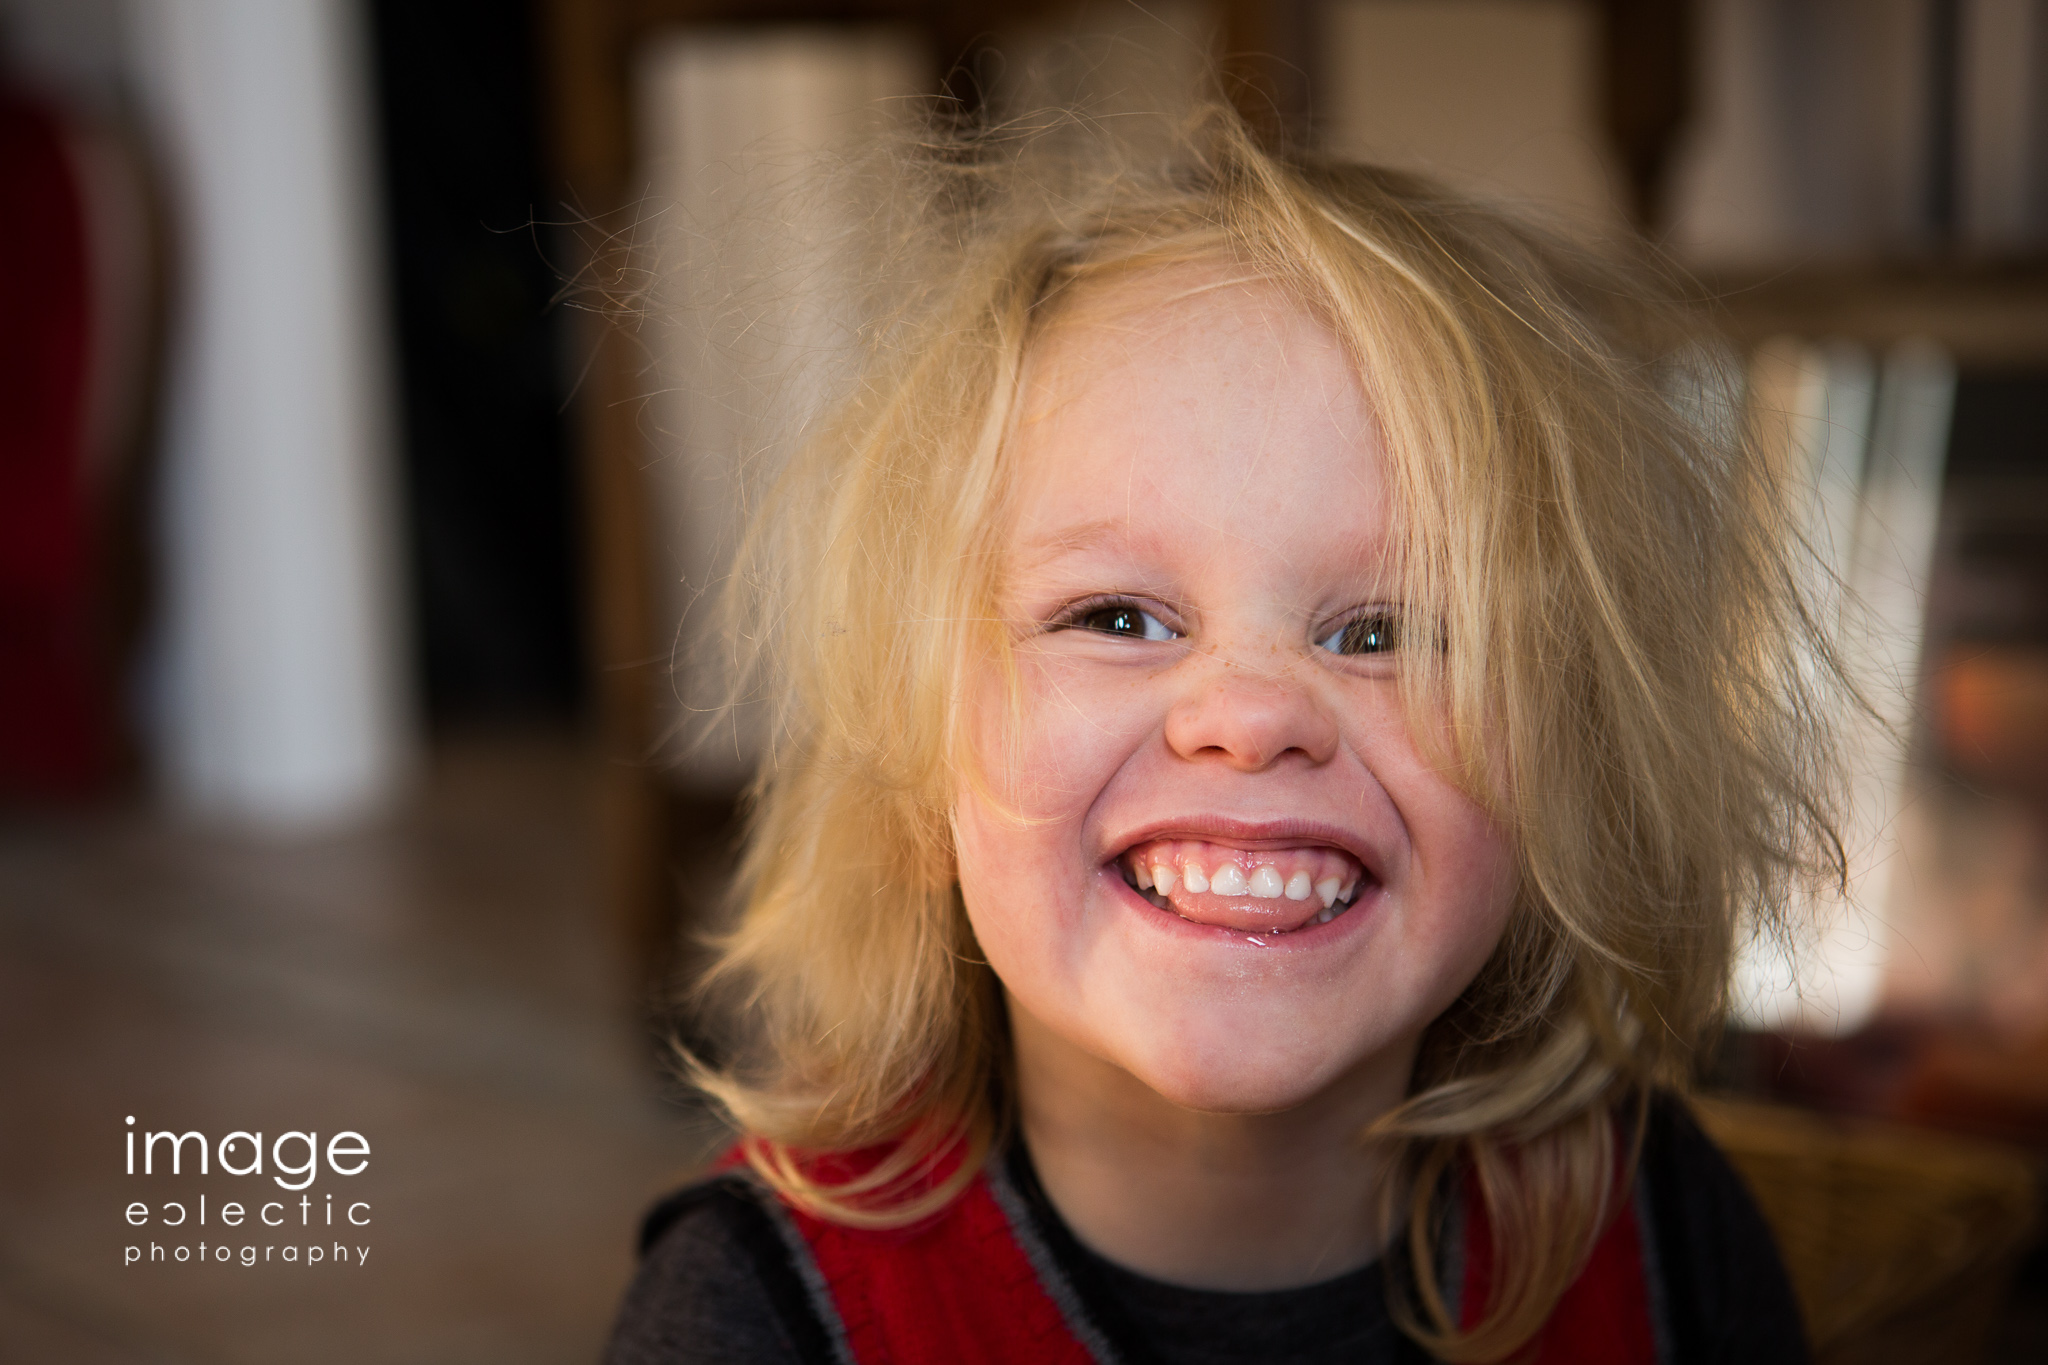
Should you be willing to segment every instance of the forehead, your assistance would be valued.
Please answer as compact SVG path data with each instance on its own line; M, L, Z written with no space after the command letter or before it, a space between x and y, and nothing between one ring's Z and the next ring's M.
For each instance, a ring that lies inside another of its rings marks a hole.
M1015 434L1016 519L1011 543L1021 550L1068 545L1076 536L1168 529L1265 541L1376 558L1385 536L1387 480L1380 436L1350 354L1326 322L1281 286L1221 264L1193 263L1160 268L1077 291L1037 339L1026 359Z

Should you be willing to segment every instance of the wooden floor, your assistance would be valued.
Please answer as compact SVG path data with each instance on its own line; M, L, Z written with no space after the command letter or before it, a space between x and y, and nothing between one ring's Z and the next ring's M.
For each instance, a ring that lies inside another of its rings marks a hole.
M381 828L344 837L274 841L226 837L135 811L0 825L0 1360L46 1362L580 1362L594 1359L631 1266L634 1222L649 1198L680 1180L719 1136L703 1116L667 1101L597 917L588 761L567 740L530 738L449 744L436 758L413 807ZM362 1132L373 1148L368 1170L348 1178L323 1169L309 1190L284 1192L266 1175L193 1174L163 1174L126 1175L126 1117L142 1130L202 1131L215 1143L230 1132ZM176 1200L189 1208L184 1226L129 1225L124 1209ZM360 1200L371 1224L345 1230L323 1222L330 1194L337 1210ZM284 1226L255 1227L253 1212L265 1199L283 1201ZM220 1206L234 1200L251 1210L240 1229L219 1226ZM210 1223L195 1226L198 1196L206 1196Z

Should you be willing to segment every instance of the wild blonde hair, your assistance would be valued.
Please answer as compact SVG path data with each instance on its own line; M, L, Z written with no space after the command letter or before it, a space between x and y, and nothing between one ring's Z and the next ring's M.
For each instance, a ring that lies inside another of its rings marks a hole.
M747 1159L776 1189L827 1218L880 1227L925 1216L970 1180L1000 1125L1009 1087L1003 1008L958 892L948 815L961 774L974 771L955 713L970 671L1008 659L995 611L1008 430L1024 353L1058 300L1113 273L1192 259L1225 260L1287 288L1342 338L1381 425L1404 530L1405 600L1440 619L1442 648L1404 651L1403 687L1451 716L1446 758L1514 834L1522 876L1507 934L1470 988L1427 1032L1408 1100L1370 1132L1392 1156L1388 1229L1404 1222L1408 1273L1394 1305L1410 1333L1449 1359L1498 1360L1539 1327L1585 1260L1631 1157L1616 1137L1615 1106L1687 1079L1698 1045L1718 1019L1737 924L1770 920L1786 877L1839 863L1826 818L1811 633L1798 609L1770 472L1745 442L1729 380L1680 308L1655 301L1646 275L1409 175L1263 150L1229 113L1208 110L1161 144L1118 143L1071 119L1028 134L934 139L894 183L891 259L916 262L906 298L872 330L862 384L795 456L754 520L729 601L736 632L778 704L773 753L756 790L737 919L705 984L727 1024L718 1064L695 1062L696 1078L744 1131ZM1486 1318L1461 1331L1432 1268L1455 1171L1470 1170L1500 1251ZM864 1174L824 1177L809 1156L888 1143L888 1155Z

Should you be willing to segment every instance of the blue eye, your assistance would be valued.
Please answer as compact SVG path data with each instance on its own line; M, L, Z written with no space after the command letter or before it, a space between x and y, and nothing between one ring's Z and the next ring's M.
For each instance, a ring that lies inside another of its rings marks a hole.
M1372 611L1348 621L1317 642L1318 647L1337 654L1357 656L1387 654L1399 647L1400 631L1394 615L1385 611Z
M1150 613L1129 602L1118 602L1085 608L1074 616L1069 623L1074 627L1104 634L1153 641L1168 641L1178 638L1177 634Z

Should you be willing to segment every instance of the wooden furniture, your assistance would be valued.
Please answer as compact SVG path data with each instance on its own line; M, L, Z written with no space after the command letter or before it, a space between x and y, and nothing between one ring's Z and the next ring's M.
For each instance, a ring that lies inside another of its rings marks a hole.
M1714 1098L1696 1105L1703 1124L1749 1183L1779 1241L1821 1365L1962 1365L1980 1358L2018 1259L2038 1219L2039 1184L2027 1160L2001 1147L1866 1121L1826 1118L1801 1110Z
M1842 338L1878 349L1909 337L1925 338L1941 344L1963 369L2048 368L2048 257L2034 256L2002 259L1950 259L1794 268L1770 273L1726 274L1703 281L1711 315L1745 349L1782 334L1817 340Z

